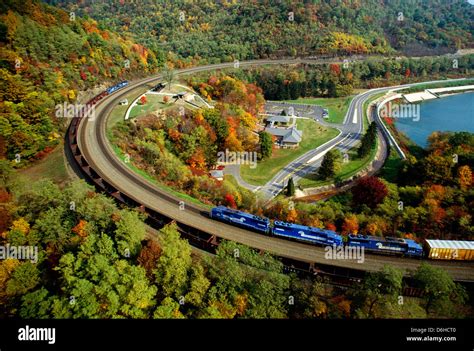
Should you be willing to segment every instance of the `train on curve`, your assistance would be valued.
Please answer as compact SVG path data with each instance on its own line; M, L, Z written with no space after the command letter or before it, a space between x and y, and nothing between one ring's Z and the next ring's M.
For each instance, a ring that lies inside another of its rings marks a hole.
M407 239L388 237L380 237L357 234L349 234L346 241L340 234L330 230L279 221L274 221L272 225L269 219L221 206L218 206L211 209L210 216L213 219L254 231L267 235L319 245L328 246L341 246L345 245L353 247L361 247L367 252L379 254L392 255L417 258L427 257L432 258L439 258L431 254L432 250L428 242L425 251L419 243L411 239ZM461 259L459 254L446 257L442 259L460 259L467 260L474 259L472 248ZM459 241L457 243L460 248L467 244L471 246L473 242ZM453 253L459 253L460 249L456 249Z
M105 97L115 92L128 85L130 83L127 81L122 81L105 90L101 93L97 95L86 103L88 104L86 105L90 106L94 105L99 101Z
M269 219L260 217L244 212L231 209L224 206L217 206L210 211L210 218L264 234L317 245L332 246L339 246L346 245L354 247L363 247L365 251L380 254L388 254L415 258L427 257L432 259L457 260L474 260L474 241L433 240L426 240L426 250L413 240L407 239L361 235L348 235L345 242L342 236L336 232L324 229L279 221L274 221L272 225ZM112 94L128 85L129 81L122 81L104 91L87 102L87 105L91 107L107 96ZM74 136L81 116L72 123L69 133Z

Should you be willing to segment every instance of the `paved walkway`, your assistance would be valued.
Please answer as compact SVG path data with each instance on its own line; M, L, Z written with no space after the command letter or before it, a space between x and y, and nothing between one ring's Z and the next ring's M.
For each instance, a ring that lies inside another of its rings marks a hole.
M252 191L257 191L261 188L260 186L256 186L248 183L244 180L243 179L240 174L240 165L236 164L232 165L229 165L225 166L224 170L224 174L232 175L236 180L239 185L248 189Z

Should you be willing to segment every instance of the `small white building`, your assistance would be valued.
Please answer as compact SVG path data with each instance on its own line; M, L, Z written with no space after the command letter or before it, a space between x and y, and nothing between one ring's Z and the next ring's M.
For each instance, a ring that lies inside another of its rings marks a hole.
M212 170L209 172L211 177L215 178L216 180L223 181L224 179L224 175L223 170L215 169L216 170Z

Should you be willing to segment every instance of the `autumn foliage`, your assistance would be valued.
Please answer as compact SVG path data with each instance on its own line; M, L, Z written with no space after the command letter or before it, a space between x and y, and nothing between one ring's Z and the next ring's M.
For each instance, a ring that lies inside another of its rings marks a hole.
M371 177L366 177L360 180L357 184L352 190L353 202L355 206L366 205L371 208L374 208L384 200L388 193L387 187L380 179L376 177L370 176Z
M141 250L137 259L138 264L144 268L145 268L148 277L153 277L153 271L155 268L162 251L158 243L154 240L148 240Z
M232 194L226 194L224 197L224 204L229 207L231 208L235 208L237 207L236 204L234 197Z
M74 227L73 227L72 231L79 236L83 238L87 236L87 234L86 227L87 223L85 220L81 219L78 224Z
M358 221L356 216L352 215L352 216L345 218L342 227L342 234L357 234L359 229L359 226Z

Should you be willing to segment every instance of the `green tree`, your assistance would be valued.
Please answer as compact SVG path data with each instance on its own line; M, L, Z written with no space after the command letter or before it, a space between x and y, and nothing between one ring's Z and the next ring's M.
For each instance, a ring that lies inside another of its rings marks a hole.
M126 257L135 256L138 254L141 248L141 241L145 238L146 230L144 222L140 218L138 212L134 212L127 210L122 210L119 214L120 218L118 222L116 222L115 239L117 243L119 253Z
M260 136L260 146L261 158L264 159L270 158L272 156L273 146L272 137L269 133L264 131L259 134Z
M378 309L383 308L384 304L390 302L395 302L401 294L402 286L403 272L397 269L387 265L385 265L382 270L377 272L367 273L366 277L362 285L355 293L355 301L354 306L356 315L365 318L376 318L382 316L378 310Z
M64 297L57 301L52 313L59 318L117 318L121 317L134 318L144 318L148 316L150 310L155 304L154 300L157 290L156 286L150 286L145 271L142 267L136 266L125 260L120 260L112 239L103 233L99 237L95 235L89 235L79 249L78 254L68 253L61 257L59 265L56 269L61 275L60 281Z
M452 179L452 174L451 170L454 163L450 160L445 157L436 155L435 154L431 154L422 161L424 174L424 179L429 182L437 184L444 184L450 182Z
M318 170L318 174L321 179L326 179L334 177L341 166L342 156L340 151L336 149L330 149L324 156L323 160L319 169Z
M463 287L455 283L447 272L439 268L434 267L426 263L422 263L413 276L417 286L422 289L424 293L423 297L425 310L427 314L442 317L459 317L459 307L466 301L467 297L466 293Z
M288 301L289 277L282 273L282 264L269 254L260 254L254 250L234 242L224 241L220 245L214 258L208 260L209 277L212 283L208 293L208 306L207 313L217 314L216 307L221 315L231 318L236 314L251 318L284 318L288 312Z
M2 159L0 159L0 186L6 188L8 185L13 174L13 170L11 166L9 161Z
M293 179L293 177L290 177L288 181L286 195L292 197L290 196L294 196L295 192L295 187Z
M377 131L377 127L375 122L371 122L370 126L369 127L364 135L361 140L361 143L357 151L359 156L357 157L362 158L368 155L375 146L376 145Z
M39 284L40 280L40 272L36 266L36 265L30 262L24 262L15 268L10 279L8 280L6 289L6 293L11 296L18 295L23 295L34 288Z
M210 286L210 280L206 277L203 266L199 263L195 263L191 268L190 277L189 291L185 296L185 304L191 304L197 307L201 307L203 305L205 296Z
M298 277L293 277L291 284L291 295L293 298L293 304L291 307L291 318L318 318L327 317L330 313L329 308L330 304L329 303L330 295L323 283L309 279L301 279Z
M171 86L174 81L175 77L175 71L167 67L165 67L162 72L162 76L166 84L167 84L168 90L171 90Z
M157 264L155 271L156 282L159 286L162 294L167 297L173 297L179 299L184 296L188 283L188 273L192 265L191 250L189 243L185 240L181 239L175 223L165 226L161 231L163 237L161 244L162 252Z
M156 309L153 315L153 318L158 319L181 319L185 318L179 309L180 305L170 297L166 297Z

